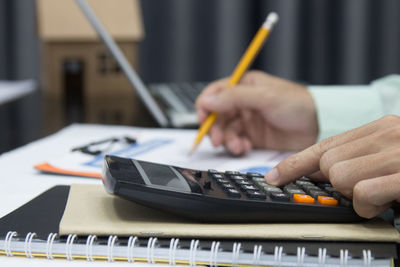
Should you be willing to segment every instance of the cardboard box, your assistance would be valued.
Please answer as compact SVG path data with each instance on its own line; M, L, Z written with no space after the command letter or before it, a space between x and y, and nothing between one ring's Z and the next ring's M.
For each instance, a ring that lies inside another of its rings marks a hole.
M144 109L139 99L125 76L98 37L74 0L37 0L38 35L40 40L41 66L41 85L44 104L44 123L45 133L51 133L73 122L120 124L132 125L141 120L141 114ZM138 57L138 44L144 37L143 24L138 0L88 0L89 4L98 16L100 20L118 44L130 63L137 69Z

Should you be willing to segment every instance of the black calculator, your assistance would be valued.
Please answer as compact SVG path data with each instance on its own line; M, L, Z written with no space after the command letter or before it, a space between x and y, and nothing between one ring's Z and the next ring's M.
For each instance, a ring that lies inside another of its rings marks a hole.
M203 171L113 156L105 156L102 179L105 187L108 192L149 207L204 222L323 222L351 222L363 220L354 211L351 200L345 198L328 183L314 183L310 179L303 177L283 187L278 187L267 184L264 179L263 175L256 173L242 173L234 171L221 172L214 170Z

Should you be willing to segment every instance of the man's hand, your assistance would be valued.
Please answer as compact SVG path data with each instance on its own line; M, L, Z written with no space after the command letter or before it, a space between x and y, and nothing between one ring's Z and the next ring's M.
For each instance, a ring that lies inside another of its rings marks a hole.
M336 136L328 138L288 158L280 163L272 170L266 174L266 180L269 184L282 185L290 182L304 175L308 175L312 178L328 181L345 196L353 199L353 205L356 212L362 217L369 218L376 216L391 206L393 202L400 202L400 116L389 115L363 126Z
M253 71L246 74L238 85L226 89L227 79L220 80L210 84L199 97L196 102L196 110L200 124L204 121L210 112L216 112L219 117L211 129L209 135L214 146L224 145L228 151L235 155L247 154L253 148L261 148L287 150L296 150L303 149L315 143L318 133L318 125L315 105L311 96L304 86L257 71Z

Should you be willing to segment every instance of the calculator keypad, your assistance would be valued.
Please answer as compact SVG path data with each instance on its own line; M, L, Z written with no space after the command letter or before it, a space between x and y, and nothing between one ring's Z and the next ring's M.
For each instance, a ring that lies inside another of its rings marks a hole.
M224 174L215 170L208 170L208 177L212 179L227 196L231 198L241 198L261 201L260 200L297 203L313 205L311 204L330 206L340 206L351 207L351 201L344 197L329 183L314 183L308 177L303 177L289 184L282 187L279 187L267 184L263 175L256 173L250 173L244 174L234 171L226 171Z

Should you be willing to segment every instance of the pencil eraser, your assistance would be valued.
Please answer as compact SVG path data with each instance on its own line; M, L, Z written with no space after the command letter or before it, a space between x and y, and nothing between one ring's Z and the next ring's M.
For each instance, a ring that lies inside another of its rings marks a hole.
M278 14L274 12L270 12L272 13L269 13L264 24L264 27L269 28L269 29L273 27L275 23L276 24L278 22L279 18Z

